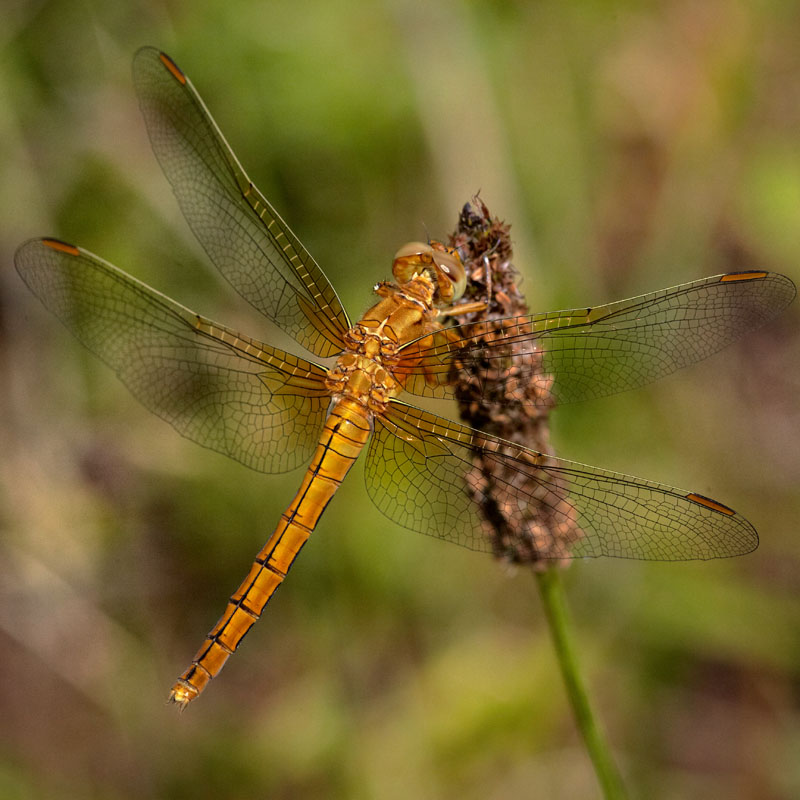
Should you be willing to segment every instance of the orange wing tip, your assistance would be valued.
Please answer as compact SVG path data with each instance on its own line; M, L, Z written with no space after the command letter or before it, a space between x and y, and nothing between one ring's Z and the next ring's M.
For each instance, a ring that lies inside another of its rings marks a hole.
M743 271L745 272L732 273L721 276L720 282L737 282L749 280L758 280L763 279L769 274L765 271Z
M185 75L170 57L160 51L159 56L161 61L167 69L180 84L185 85L187 80Z
M733 516L737 513L732 509L716 501L699 494L691 493L686 495L686 499L697 504L705 507L709 509L728 516Z
M80 252L78 248L73 245L67 243L53 238L43 238L41 241L42 244L54 250L74 256L79 256Z
M173 686L171 690L168 702L177 704L181 712L187 707L189 703L199 695L199 692L187 682L179 679Z

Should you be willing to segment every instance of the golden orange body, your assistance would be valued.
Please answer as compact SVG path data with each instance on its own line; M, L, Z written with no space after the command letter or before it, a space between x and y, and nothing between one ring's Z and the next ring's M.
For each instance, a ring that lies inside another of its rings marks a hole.
M296 495L282 516L273 534L256 557L246 578L229 599L225 612L209 633L190 665L172 687L170 699L183 707L195 699L218 673L260 616L315 527L324 510L365 445L372 430L372 415L383 412L390 398L402 391L402 383L392 375L398 347L437 329L433 282L429 275L415 275L403 285L380 284L375 291L383 298L367 311L346 335L347 350L340 355L326 383L333 400L314 455Z

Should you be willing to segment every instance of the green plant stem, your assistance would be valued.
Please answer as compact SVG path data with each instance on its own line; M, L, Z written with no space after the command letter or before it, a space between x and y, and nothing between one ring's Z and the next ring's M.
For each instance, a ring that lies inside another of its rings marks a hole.
M579 672L567 611L563 586L558 567L534 572L539 589L558 661L569 699L573 709L578 727L582 735L606 800L619 800L627 797L620 775L613 760L609 746L597 724L590 706L586 689Z

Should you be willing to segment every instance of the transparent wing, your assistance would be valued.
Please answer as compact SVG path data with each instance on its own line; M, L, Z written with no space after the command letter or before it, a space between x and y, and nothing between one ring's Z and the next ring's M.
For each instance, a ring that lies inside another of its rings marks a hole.
M563 558L609 556L654 560L684 560L726 557L751 552L758 544L758 536L749 522L725 506L694 493L552 457L548 457L468 428L404 403L393 401L384 414L377 417L367 459L366 478L368 493L381 511L391 520L407 528L477 550L498 552L480 521L476 505L490 509L493 502L502 502L505 515L521 528L530 530L538 558ZM568 534L555 543L549 533L561 530ZM486 466L493 476L491 488L485 481ZM475 468L478 463L484 464L483 473Z
M254 469L266 472L284 472L307 462L314 451L330 399L324 385L326 369L231 331L194 313L85 250L51 239L26 241L15 254L15 266L29 288L87 348L104 360L143 404L171 424L179 433L209 448L229 456Z
M411 343L402 350L402 359L394 373L411 393L424 396L448 396L453 390L448 384L451 367L458 362L472 375L513 368L514 378L522 385L535 380L543 381L557 405L609 395L646 384L712 355L744 334L765 324L789 305L797 292L793 282L784 276L768 272L743 272L715 276L603 306L520 317L504 320L504 337L490 340L479 325L460 325ZM513 364L510 357L510 344L516 345Z
M174 191L185 218L214 264L242 297L310 351L325 358L343 350L342 335L350 326L349 319L328 279L291 230L251 182L190 81L166 55L151 47L140 48L133 61L133 75L140 103L155 154Z

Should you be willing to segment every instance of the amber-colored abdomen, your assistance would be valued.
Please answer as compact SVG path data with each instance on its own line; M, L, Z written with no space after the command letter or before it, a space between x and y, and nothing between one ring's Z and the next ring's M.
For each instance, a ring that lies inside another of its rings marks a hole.
M170 699L183 708L200 694L212 678L216 676L260 616L316 525L322 513L365 444L370 432L370 425L361 408L352 401L343 400L333 409L327 420L314 456L296 496L282 517L274 533L256 557L248 575L229 600L226 611L209 633L190 666L172 686Z

